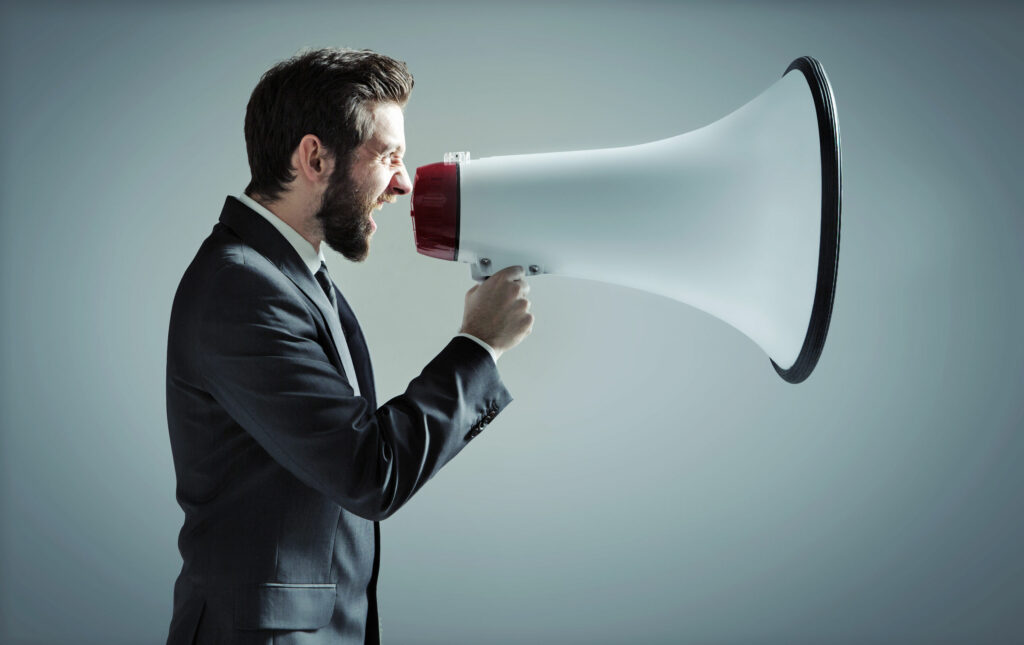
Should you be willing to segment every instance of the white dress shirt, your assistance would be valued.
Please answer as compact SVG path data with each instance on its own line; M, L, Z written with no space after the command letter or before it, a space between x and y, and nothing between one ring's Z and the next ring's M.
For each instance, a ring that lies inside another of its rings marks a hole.
M244 204L262 216L275 227L292 246L306 265L312 275L315 276L325 258L322 247L318 250L307 240L289 225L265 207L243 193L237 197ZM467 338L475 342L485 349L496 364L498 358L497 353L489 344L474 336L466 333L460 333L455 335ZM356 384L354 376L354 366L352 373L348 371L351 364L351 356L343 356L347 375L351 383ZM345 346L345 354L348 354L344 338L340 339ZM358 385L353 385L356 389L358 395Z

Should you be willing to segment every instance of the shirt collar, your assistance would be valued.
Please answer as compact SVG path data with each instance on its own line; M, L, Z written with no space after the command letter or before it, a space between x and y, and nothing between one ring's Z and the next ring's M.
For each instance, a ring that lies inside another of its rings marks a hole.
M262 205L243 193L237 199L271 223L291 245L296 251L314 277L325 259L322 248L318 251L314 249L313 245L288 224Z

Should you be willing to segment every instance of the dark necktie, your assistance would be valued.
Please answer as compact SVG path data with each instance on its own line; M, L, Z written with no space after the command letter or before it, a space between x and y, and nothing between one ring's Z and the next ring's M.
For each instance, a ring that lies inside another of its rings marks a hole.
M338 308L338 304L325 262L321 262L321 266L315 275L317 281L327 296L331 304L336 312Z
M333 308L337 312L357 377L360 387L361 395L370 402L371 407L375 407L375 400L372 369L364 337L352 310L343 297L339 298L331 280L325 263L321 261L321 265L315 276L317 281L329 299Z

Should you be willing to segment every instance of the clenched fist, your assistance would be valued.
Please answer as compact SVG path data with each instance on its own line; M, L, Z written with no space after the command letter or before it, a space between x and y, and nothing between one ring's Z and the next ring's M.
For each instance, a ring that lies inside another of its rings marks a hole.
M520 265L501 270L482 283L471 288L466 295L463 323L460 332L470 334L489 344L499 356L505 351L519 344L532 330L534 318L529 312L530 303L526 298L530 286L525 282L525 271Z

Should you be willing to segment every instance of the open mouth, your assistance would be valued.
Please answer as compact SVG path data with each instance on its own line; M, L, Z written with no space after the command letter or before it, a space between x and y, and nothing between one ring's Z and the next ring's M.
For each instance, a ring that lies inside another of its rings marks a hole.
M372 210L380 211L385 204L395 203L398 199L392 195L384 195L377 200L368 217L371 229L371 233L377 230L377 226L372 216Z

